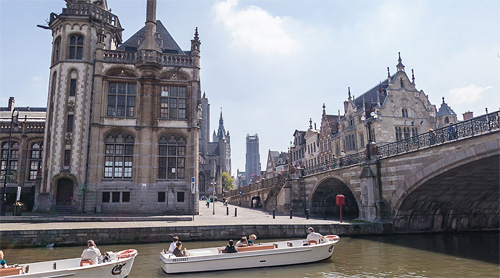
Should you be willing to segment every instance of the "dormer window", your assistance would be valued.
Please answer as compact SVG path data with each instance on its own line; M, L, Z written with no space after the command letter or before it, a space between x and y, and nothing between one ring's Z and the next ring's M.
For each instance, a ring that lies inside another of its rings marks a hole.
M402 109L402 117L407 118L408 118L408 110L406 109Z
M76 59L81 60L83 56L83 40L84 42L83 36L75 35L71 36L70 35L69 50L69 59Z

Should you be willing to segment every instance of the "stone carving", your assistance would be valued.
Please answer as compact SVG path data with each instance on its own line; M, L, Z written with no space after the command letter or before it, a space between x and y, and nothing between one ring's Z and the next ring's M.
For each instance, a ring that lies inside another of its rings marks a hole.
M75 107L75 102L72 100L68 102L68 112L73 112Z
M65 143L66 145L70 145L72 141L72 133L66 133L65 138Z

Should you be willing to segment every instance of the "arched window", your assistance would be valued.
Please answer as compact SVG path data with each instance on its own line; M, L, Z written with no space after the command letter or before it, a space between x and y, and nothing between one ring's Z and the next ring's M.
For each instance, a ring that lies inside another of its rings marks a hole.
M83 56L83 44L84 40L83 36L75 35L71 36L70 35L69 44L69 59L77 59L81 60Z
M60 60L60 56L61 39L59 36L55 41L54 44L53 61L52 59L53 63L54 64Z
M450 122L448 117L445 117L444 122L447 124Z
M133 154L134 139L131 135L117 134L111 134L107 136L105 144L105 169L104 176L105 178L122 179L128 179L132 178Z
M186 140L182 137L170 136L168 137L161 137L159 141L159 166L158 179L185 179L185 170L186 148Z
M35 180L39 174L41 169L42 162L43 142L36 142L31 145L30 152L30 166L29 180Z
M10 141L10 156L9 153L9 141L5 141L1 143L0 168L1 174L0 179L4 181L7 170L7 164L9 164L9 173L8 180L14 180L17 173L19 160L19 143L14 141Z

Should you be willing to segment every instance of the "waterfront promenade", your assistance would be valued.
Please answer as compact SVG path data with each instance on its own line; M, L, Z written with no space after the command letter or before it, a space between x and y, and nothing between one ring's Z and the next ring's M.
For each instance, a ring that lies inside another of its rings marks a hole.
M68 215L26 213L21 216L6 216L1 218L0 229L0 246L13 245L17 247L34 246L43 246L50 243L55 243L61 245L79 245L90 237L102 243L112 244L127 243L144 243L164 241L169 241L172 234L176 234L185 239L196 240L216 240L256 233L262 238L300 237L305 236L307 226L313 226L318 231L324 234L372 234L382 232L379 227L370 223L363 223L348 221L341 223L337 220L330 219L297 217L290 219L290 215L277 215L273 220L273 215L258 209L252 209L229 205L229 216L225 206L220 202L215 202L215 215L212 205L208 209L204 202L200 202L200 215L195 215L193 220L192 215L176 216L142 215L125 215L88 214ZM234 215L237 208L237 216Z

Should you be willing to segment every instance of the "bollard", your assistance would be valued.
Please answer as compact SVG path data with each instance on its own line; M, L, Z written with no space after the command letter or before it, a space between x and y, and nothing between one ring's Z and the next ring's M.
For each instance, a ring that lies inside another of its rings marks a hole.
M324 220L326 220L326 212L328 211L324 210Z
M235 208L235 217L237 217L237 208Z
M226 207L226 215L229 215L229 207Z
M306 209L306 218L309 219L309 209Z
M288 210L290 211L290 219L292 219L292 209Z
M273 219L275 219L275 209L273 209Z

